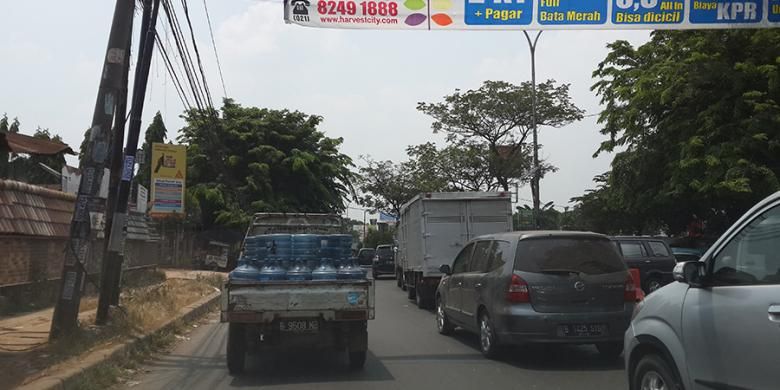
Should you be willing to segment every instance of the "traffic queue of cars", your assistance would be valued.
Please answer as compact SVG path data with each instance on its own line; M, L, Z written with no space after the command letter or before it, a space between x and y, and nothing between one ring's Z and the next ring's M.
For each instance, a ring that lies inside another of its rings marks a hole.
M457 327L479 335L479 349L486 357L494 358L504 346L528 343L592 344L608 359L623 354L631 390L724 389L780 389L780 276L780 196L778 192L759 203L730 228L704 253L675 253L661 240L652 238L612 237L587 232L541 231L500 233L480 236L469 241L450 264L441 265L443 275L435 294L435 318L438 332L447 336ZM639 270L641 286L630 275L629 268ZM677 261L676 255L696 256L693 261ZM639 302L640 288L647 294L647 298Z

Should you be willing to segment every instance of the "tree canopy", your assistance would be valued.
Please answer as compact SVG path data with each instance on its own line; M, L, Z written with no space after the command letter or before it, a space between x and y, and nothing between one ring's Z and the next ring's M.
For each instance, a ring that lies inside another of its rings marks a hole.
M682 31L656 31L649 42L637 48L624 41L617 41L609 45L611 51L592 74L599 80L592 86L606 108L600 115L601 132L608 137L595 153L617 151L609 173L600 178L599 188L579 199L582 213L597 215L599 209L620 210L621 214L612 217L628 219L615 225L639 233L662 229L672 233L683 231L691 219L703 219L713 229L723 228L732 222L757 201L780 188L780 71L780 31L776 29L754 30Z
M434 132L443 132L447 134L448 141L470 145L477 143L484 144L488 152L486 162L495 180L502 189L508 190L512 181L526 182L532 177L531 150L529 146L529 137L532 133L532 86L530 82L524 82L519 86L501 81L485 81L480 88L463 92L457 89L438 103L418 103L417 109L433 118L432 128ZM549 80L537 85L537 109L536 122L538 126L560 127L583 118L583 112L571 101L568 84L556 85L555 80Z
M195 111L184 113L185 124L178 141L188 144L188 172L187 179L189 208L207 229L215 225L237 227L246 226L253 212L342 212L345 208L345 199L352 194L353 174L350 169L353 165L351 159L339 151L343 139L327 137L316 129L323 118L295 111L279 110L242 106L226 98L220 113Z

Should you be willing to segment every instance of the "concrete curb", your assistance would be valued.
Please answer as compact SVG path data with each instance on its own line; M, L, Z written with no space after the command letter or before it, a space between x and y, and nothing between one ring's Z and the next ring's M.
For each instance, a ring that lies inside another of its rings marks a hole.
M49 374L19 387L24 390L61 390L73 388L82 375L105 364L120 361L128 356L135 350L147 344L153 337L175 328L177 324L191 322L205 314L215 305L219 302L220 293L216 292L194 303L187 306L180 311L178 315L157 329L145 335L128 339L108 348L103 348L70 359L77 359L82 362L78 367L73 367Z

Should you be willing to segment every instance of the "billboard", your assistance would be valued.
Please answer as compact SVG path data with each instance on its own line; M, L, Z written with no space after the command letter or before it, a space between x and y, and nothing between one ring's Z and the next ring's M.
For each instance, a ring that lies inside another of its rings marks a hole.
M186 178L186 146L157 143L153 143L152 147L151 170L151 209L150 214L154 217L161 217L175 215L184 215L184 198Z
M572 30L593 29L610 30L633 29L707 29L780 27L780 0L374 0L285 0L284 15L286 22L311 27L357 29L476 30Z

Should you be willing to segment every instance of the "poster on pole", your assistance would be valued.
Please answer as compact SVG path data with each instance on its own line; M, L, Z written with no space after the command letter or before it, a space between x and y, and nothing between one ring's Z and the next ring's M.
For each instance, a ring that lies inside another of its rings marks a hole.
M182 145L175 145L159 143L153 143L152 147L151 170L151 208L150 213L152 217L163 217L175 215L183 216L184 210L184 198L186 178L186 147Z
M310 27L352 29L461 30L577 30L588 29L611 30L634 29L650 30L659 29L709 29L764 28L780 27L780 0L284 0L284 17L286 22Z
M147 210L149 193L148 189L139 183L137 186L136 209L137 212L146 214Z

